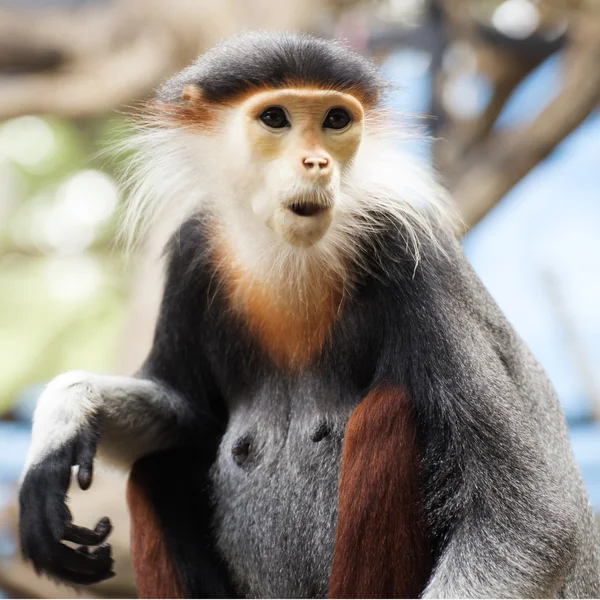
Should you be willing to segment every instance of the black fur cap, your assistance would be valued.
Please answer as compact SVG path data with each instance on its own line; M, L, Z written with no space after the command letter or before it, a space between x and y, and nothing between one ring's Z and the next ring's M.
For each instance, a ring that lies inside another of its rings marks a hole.
M383 92L388 85L373 63L338 42L321 39L307 34L272 32L246 32L223 41L202 55L191 65L166 82L158 91L158 99L167 102L178 101L185 86L192 84L202 88L204 100L218 103L227 101L256 88L282 88L293 84L342 91L351 91L369 105L376 105L380 100Z

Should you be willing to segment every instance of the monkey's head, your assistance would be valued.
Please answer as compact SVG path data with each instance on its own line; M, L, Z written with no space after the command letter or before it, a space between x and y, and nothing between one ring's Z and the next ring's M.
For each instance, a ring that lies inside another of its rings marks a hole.
M222 42L163 85L149 106L134 147L138 152L132 207L126 228L136 224L157 207L178 205L189 214L196 212L213 214L228 229L229 239L242 246L243 253L258 256L268 249L288 255L310 249L309 255L332 256L332 248L357 246L355 233L374 214L386 210L408 223L408 214L417 223L419 198L438 188L425 186L420 173L410 172L409 163L384 139L389 133L389 121L383 118L382 98L388 85L374 64L339 43L301 34L281 33L247 33Z

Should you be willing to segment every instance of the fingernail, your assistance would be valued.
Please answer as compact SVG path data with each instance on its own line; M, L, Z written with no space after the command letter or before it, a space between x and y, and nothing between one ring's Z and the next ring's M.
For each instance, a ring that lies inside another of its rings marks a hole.
M92 482L92 469L87 467L81 467L80 465L78 472L78 481L79 485L82 490L87 490L90 486Z

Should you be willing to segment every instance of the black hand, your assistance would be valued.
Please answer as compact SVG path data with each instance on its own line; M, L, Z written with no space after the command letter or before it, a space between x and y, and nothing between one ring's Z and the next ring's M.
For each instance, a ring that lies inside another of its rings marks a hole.
M25 560L31 560L37 572L43 572L62 581L75 584L92 584L114 576L110 545L103 543L111 529L110 521L105 517L99 521L94 530L73 525L71 514L66 505L66 494L71 478L71 466L79 465L78 481L82 489L87 489L92 481L92 467L98 435L96 427L90 426L79 432L76 439L64 443L60 449L52 451L48 455L32 465L26 474L20 492L20 528L22 555ZM62 543L62 540L85 545L74 549ZM87 546L99 546L91 553Z

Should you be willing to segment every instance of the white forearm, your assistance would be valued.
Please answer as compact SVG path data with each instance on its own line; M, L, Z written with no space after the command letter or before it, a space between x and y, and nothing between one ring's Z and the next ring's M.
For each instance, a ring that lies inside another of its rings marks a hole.
M100 375L83 371L70 371L59 376L50 382L41 395L34 414L31 446L27 458L27 467L40 461L78 435L83 429L92 425L98 429L99 451L111 461L127 467L139 457L168 446L174 436L173 430L185 411L184 404L175 392L154 381L132 377Z

